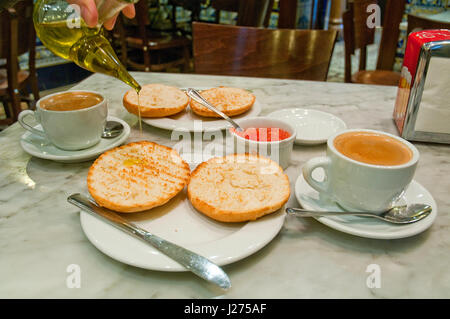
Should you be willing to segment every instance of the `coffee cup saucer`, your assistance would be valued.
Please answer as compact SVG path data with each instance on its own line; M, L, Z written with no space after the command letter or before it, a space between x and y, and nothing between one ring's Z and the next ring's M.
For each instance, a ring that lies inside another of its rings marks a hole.
M288 121L296 130L296 135L295 144L306 145L314 145L326 143L329 137L341 131L345 130L347 126L343 120L333 114L313 109L292 108L274 111L266 116L268 117Z
M44 159L65 163L74 163L88 161L94 159L104 152L124 143L130 134L130 126L124 121L116 117L108 116L107 120L120 122L124 128L123 132L117 137L108 139L102 138L98 144L86 149L74 151L68 151L57 148L46 139L35 135L28 131L23 134L21 138L20 143L24 151L33 156ZM39 124L33 127L37 129L42 129L41 125Z
M409 237L422 232L429 228L433 223L437 215L437 205L431 194L420 184L417 181L413 180L398 203L398 205L421 203L431 205L432 209L432 213L426 218L415 223L403 225L391 224L375 218L352 216L324 216L315 218L320 222L334 229L350 234L366 238L381 239L395 239ZM344 209L335 202L331 200L328 196L324 196L312 188L305 180L301 173L295 184L295 196L302 208L318 211L344 211ZM314 177L320 180L323 176L323 172L316 169Z

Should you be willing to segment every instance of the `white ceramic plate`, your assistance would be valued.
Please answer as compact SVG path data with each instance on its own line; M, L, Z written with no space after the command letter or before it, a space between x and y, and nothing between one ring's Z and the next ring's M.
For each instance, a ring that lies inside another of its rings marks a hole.
M147 124L156 127L169 130L173 130L194 132L215 131L226 129L232 126L226 120L220 119L203 117L196 114L190 110L190 105L185 110L177 114L168 117L158 118L143 118L142 121ZM254 104L250 110L240 115L231 117L238 123L240 119L251 117L255 117L259 115L262 109L261 105L258 100L255 100Z
M362 237L378 239L395 239L409 237L415 235L424 231L432 225L437 215L437 205L430 193L421 185L417 182L413 180L409 186L399 204L403 204L424 203L432 206L432 213L424 219L415 223L404 225L400 225L392 224L373 218L353 216L333 216L321 217L315 218L320 222L334 229L350 234ZM297 180L295 186L295 195L302 208L321 211L344 211L341 207L334 202L325 197L319 195L319 193L310 187L304 179L301 174ZM320 179L324 176L320 170L316 170L314 178Z
M344 121L332 114L316 110L297 108L293 108L289 109L286 109L275 111L266 116L288 121L288 122L296 128L296 137L295 144L306 144L308 145L325 143L330 136L338 132L346 129L347 127Z
M49 160L66 163L73 163L86 161L94 159L104 152L115 147L120 145L126 141L130 133L130 127L126 122L116 117L108 116L108 120L120 122L124 127L122 134L114 138L110 139L102 138L98 144L87 149L76 151L67 151L58 148L45 139L32 134L31 132L27 132L22 135L20 143L23 149L29 154L36 157ZM40 124L34 127L41 130L42 128Z
M185 189L183 191L163 206L152 209L146 212L120 215L138 226L154 234L199 254L221 266L238 261L258 251L271 241L281 229L285 218L284 207L278 211L251 222L241 223L224 223L213 220L197 211L192 206L187 198ZM110 257L126 264L146 269L164 271L187 271L185 268L146 243L129 235L94 217L85 212L81 211L80 216L82 228L89 240L101 251ZM188 162L192 170L201 160L206 160L211 157L199 155L200 161L194 159L190 153L184 153L181 157L194 162Z
M127 219L142 228L154 234L199 254L219 265L230 264L246 257L261 249L277 235L283 225L285 216L284 208L272 214L263 217L255 221L244 223L222 223L213 220L196 211L191 205L184 190L165 205L145 212L132 214L121 214ZM80 215L82 229L91 243L108 256L126 264L146 269L164 271L187 271L184 267L144 242L129 235L98 219L82 211Z

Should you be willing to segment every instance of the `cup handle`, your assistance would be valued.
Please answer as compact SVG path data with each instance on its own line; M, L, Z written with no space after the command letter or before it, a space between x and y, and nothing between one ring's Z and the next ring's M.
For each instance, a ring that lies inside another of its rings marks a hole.
M33 115L36 119L35 112L31 110L25 110L21 112L20 112L18 117L18 121L23 128L27 130L36 135L46 138L44 131L36 129L25 122L24 119L27 115Z
M328 169L331 162L330 158L326 157L318 157L310 160L304 165L302 170L303 172L303 176L306 182L313 188L317 191L323 193L328 193L329 184L328 173ZM324 181L318 181L312 177L312 174L315 169L320 167L323 168L325 173Z

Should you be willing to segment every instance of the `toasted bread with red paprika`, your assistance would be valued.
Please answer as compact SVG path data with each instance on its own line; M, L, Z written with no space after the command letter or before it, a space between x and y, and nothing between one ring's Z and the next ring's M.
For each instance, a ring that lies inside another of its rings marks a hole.
M139 212L163 205L180 192L188 182L190 175L190 169L188 165L175 150L165 146L146 141L132 143L112 149L102 154L92 165L89 170L87 179L88 191L99 205L123 213Z
M239 115L249 110L253 105L255 101L255 96L251 93L243 89L227 87L219 87L201 91L200 94L210 103L225 114L231 117L234 116ZM220 117L219 115L197 102L191 99L190 106L193 112L201 116L208 117Z

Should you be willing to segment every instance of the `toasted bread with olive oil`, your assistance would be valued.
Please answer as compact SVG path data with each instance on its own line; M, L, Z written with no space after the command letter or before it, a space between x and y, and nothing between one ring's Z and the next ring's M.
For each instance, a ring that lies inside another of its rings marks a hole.
M190 175L190 169L188 165L175 150L165 146L146 141L132 143L112 149L102 154L92 165L89 170L87 179L88 191L99 205L123 213L139 212L163 205L180 192L188 182Z

